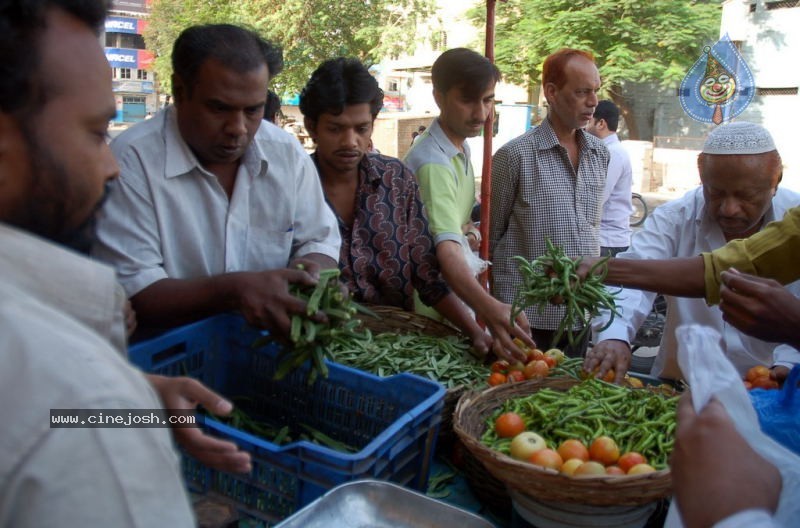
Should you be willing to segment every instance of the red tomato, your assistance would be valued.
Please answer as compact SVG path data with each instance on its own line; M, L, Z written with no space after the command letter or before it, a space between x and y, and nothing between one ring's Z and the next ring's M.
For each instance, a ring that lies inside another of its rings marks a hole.
M495 431L499 438L512 438L525 430L525 424L523 420L517 413L512 412L508 412L500 415L495 422Z
M507 381L507 377L505 374L498 372L493 372L488 379L488 383L490 386L494 386L506 383Z
M626 473L634 466L638 464L643 464L647 463L647 459L641 454L637 452L631 451L632 452L627 452L621 455L617 461L617 465Z
M549 373L549 368L547 364L544 360L536 360L529 363L525 366L524 373L526 379L538 379L546 377Z
M508 361L504 360L497 360L490 365L491 372L497 372L505 374L509 370L509 365Z
M509 372L507 377L509 382L516 382L523 381L526 379L524 374L523 372L518 370L514 370L514 371Z
M619 449L615 441L611 438L607 436L600 436L593 441L589 448L590 458L592 460L597 461L607 466L615 463L619 458Z
M546 448L535 452L527 459L530 463L547 468L550 468L559 471L563 464L562 458L556 451Z
M559 455L561 456L563 460L575 459L579 459L585 462L589 460L589 452L585 445L579 439L569 439L564 441L559 445L558 450Z

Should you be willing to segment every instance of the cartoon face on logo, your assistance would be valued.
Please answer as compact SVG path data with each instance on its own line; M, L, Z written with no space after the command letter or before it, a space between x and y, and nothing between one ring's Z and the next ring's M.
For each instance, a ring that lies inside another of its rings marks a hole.
M721 104L730 99L735 93L736 84L735 79L726 73L717 74L719 75L706 77L701 83L700 92L701 98L710 104Z
M752 73L738 49L726 34L713 46L704 48L700 57L694 64L681 83L679 99L684 110L691 118L701 122L719 124L725 121L729 121L739 115L750 104L755 92L755 84Z

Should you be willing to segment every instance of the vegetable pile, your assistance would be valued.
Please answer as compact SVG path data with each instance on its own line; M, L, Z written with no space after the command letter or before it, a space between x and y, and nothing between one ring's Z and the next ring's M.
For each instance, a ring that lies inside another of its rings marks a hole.
M228 417L213 416L214 419L242 431L252 434L277 445L285 445L295 441L305 440L320 445L345 453L356 453L359 449L337 440L306 424L301 423L295 424L292 428L288 425L276 425L269 422L256 420L244 411L237 407L231 413Z
M512 325L519 314L529 307L538 306L540 314L551 301L565 306L565 314L554 336L551 346L556 346L566 331L570 346L581 341L590 328L590 320L606 309L612 315L603 330L611 324L615 315L619 315L615 305L615 295L606 290L603 284L607 271L605 265L608 258L601 259L591 268L586 278L582 281L577 272L581 259L574 260L566 255L562 248L554 246L548 238L546 253L530 262L522 256L514 256L522 276L522 284L512 303L511 318ZM571 330L581 326L576 336ZM602 273L595 275L595 270L603 268Z
M500 452L510 454L511 438L501 438L495 429L495 423L501 414L512 412L521 416L526 431L535 431L551 446L558 446L563 440L576 439L588 446L598 437L605 436L612 438L619 446L620 453L632 451L643 454L655 469L665 469L674 444L675 416L678 396L665 397L658 389L629 389L590 378L564 392L545 388L526 396L509 400L487 419L487 429L481 439L482 443Z
M353 317L358 311L370 312L343 295L338 282L340 271L334 268L320 271L318 283L312 288L296 285L290 285L290 293L307 303L306 317L296 314L291 317L290 341L293 345L283 347L278 356L278 365L274 377L278 381L310 359L311 367L308 378L308 384L312 385L320 375L326 379L328 375L328 369L323 360L327 357L332 359L328 351L331 343L339 336L361 337L366 334L359 331L360 321ZM315 322L308 318L321 310L329 320L324 323ZM253 342L254 349L262 346L273 340L271 335Z
M363 335L338 335L329 343L328 353L336 362L381 376L387 376L403 372L416 374L438 382L450 389L463 385L475 386L476 380L485 379L489 373L489 368L473 358L470 353L470 345L466 340L453 336L436 337L418 334L407 334L401 335L387 332L374 335L368 329Z

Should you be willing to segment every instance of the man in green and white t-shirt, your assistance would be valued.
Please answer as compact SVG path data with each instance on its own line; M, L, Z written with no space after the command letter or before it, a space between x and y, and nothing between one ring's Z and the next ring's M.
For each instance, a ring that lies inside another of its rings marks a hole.
M513 360L524 360L524 352L511 341L515 336L532 345L528 332L529 324L522 314L512 327L510 320L510 306L495 299L480 286L467 262L461 242L464 235L475 245L480 241L480 234L469 221L475 198L474 172L470 160L470 152L465 138L479 135L494 106L494 90L501 73L488 59L473 51L463 48L455 48L445 52L433 63L432 72L435 100L441 113L415 143L404 160L418 178L422 199L427 210L431 229L436 246L436 253L443 274L449 285L464 302L472 308L486 325L494 337L493 349L497 355Z

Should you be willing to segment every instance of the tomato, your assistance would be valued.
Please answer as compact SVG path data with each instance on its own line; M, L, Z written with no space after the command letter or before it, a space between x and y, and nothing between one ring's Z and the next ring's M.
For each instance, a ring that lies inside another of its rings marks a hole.
M525 366L522 362L517 361L509 366L509 372L516 371L523 371Z
M575 469L573 476L578 477L583 477L602 476L606 475L606 471L604 465L598 462L594 461L585 462Z
M556 364L561 364L566 358L565 354L560 350L556 348L546 350L545 356L551 357L556 360Z
M491 372L507 373L510 365L509 365L508 361L504 360L497 360L491 364L490 368Z
M549 373L549 368L546 362L542 360L536 360L529 363L525 366L524 373L526 379L540 379L546 377Z
M564 462L560 470L561 473L569 476L573 476L578 467L580 467L584 462L583 460L575 458L569 459Z
M540 350L538 349L535 349L527 351L526 364L532 362L530 361L540 360L544 358L544 353Z
M524 431L525 427L524 420L516 413L512 412L508 412L500 415L495 422L495 431L499 438L512 438Z
M605 469L607 475L625 475L626 473L619 466L615 465L610 465L612 466L607 466Z
M526 460L535 452L547 448L546 442L543 437L536 433L531 431L524 431L513 438L509 446L509 450L512 457L519 460Z
M507 376L509 382L516 382L523 381L526 379L524 374L523 372L518 370L516 370L509 372Z
M488 383L490 386L494 386L506 383L508 377L504 374L499 372L493 372L488 379Z
M769 378L770 374L769 370L766 366L762 365L757 365L751 368L746 372L745 380L753 383L756 379L761 377L765 377Z
M643 455L639 453L634 451L630 451L625 453L620 456L616 464L626 473L634 466L638 464L642 464L647 463L647 459Z
M618 446L614 440L607 436L600 436L593 441L589 448L590 459L601 463L604 465L610 465L618 461L620 455Z
M766 389L776 389L780 387L777 381L772 379L768 376L760 376L752 380L751 384L753 389L757 388Z
M552 357L548 356L543 356L543 360L547 365L550 368L554 368L557 364L556 359Z
M628 470L627 475L636 475L650 473L657 471L653 467L645 463L641 463L643 464L638 464L634 466Z
M563 459L557 452L549 448L545 448L534 452L527 460L531 463L540 466L553 469L559 471L563 464Z
M575 458L584 461L589 461L589 452L585 445L579 439L568 439L561 443L557 451L564 461Z

